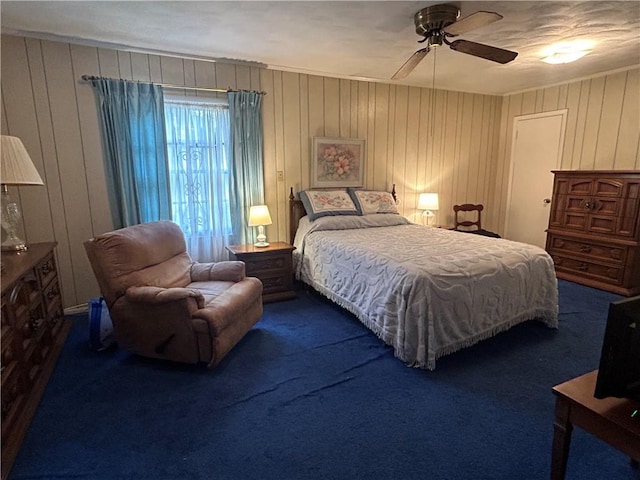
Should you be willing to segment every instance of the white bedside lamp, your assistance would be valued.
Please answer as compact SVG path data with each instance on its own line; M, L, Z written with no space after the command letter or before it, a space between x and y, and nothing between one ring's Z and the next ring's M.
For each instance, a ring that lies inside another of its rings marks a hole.
M433 212L439 210L438 193L421 193L419 196L418 209L423 210L423 225L430 226L436 223L435 222L436 214Z
M266 205L260 205L256 206L251 206L250 208L248 226L258 226L258 234L256 238L257 242L253 246L260 247L266 247L270 245L266 240L266 236L264 232L264 225L270 225L272 222L268 208Z
M27 251L26 243L17 235L18 226L21 220L19 205L10 198L7 185L44 185L41 178L21 140L17 137L1 135L1 170L0 183L2 187L2 217L1 224L7 234L7 238L2 244L2 251Z

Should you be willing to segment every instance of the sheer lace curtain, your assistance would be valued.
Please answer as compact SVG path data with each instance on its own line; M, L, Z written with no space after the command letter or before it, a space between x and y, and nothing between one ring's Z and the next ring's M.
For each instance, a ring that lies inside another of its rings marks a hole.
M229 203L229 110L227 104L165 98L165 116L171 197L171 217L184 231L188 251L195 261L205 262L227 260L228 255L224 248L232 232Z

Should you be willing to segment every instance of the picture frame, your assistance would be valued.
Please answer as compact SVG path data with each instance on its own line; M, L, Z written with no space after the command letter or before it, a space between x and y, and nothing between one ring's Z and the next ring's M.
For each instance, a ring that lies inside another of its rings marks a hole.
M338 138L332 137L314 137L312 142L311 163L311 188L346 187L364 187L365 153L365 140L361 139Z

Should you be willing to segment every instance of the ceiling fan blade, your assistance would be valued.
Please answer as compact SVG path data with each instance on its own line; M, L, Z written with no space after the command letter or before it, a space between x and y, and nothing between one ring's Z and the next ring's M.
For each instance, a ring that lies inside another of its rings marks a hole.
M503 64L509 63L517 57L518 53L511 51L465 40L457 40L449 44L450 48L457 51Z
M414 70L414 69L420 62L429 52L429 46L419 50L414 53L400 68L391 78L392 80L396 80L404 78L410 73Z
M444 32L450 35L456 36L501 20L503 16L494 12L478 11L443 28Z

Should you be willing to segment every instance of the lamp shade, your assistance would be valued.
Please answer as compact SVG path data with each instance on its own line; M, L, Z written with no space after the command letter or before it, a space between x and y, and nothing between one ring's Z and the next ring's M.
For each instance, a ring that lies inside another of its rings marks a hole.
M439 206L438 195L437 193L421 193L419 196L418 206L417 208L421 210L439 210Z
M0 184L9 185L43 185L43 182L29 155L20 139L16 137L3 135L1 138L1 167Z
M272 222L268 208L266 205L260 205L256 206L251 206L250 208L248 226L255 226L268 225L272 224Z

